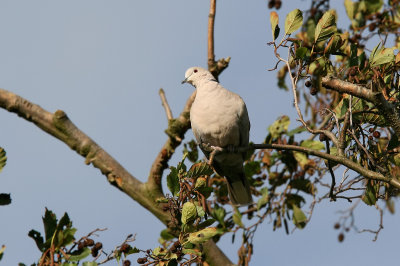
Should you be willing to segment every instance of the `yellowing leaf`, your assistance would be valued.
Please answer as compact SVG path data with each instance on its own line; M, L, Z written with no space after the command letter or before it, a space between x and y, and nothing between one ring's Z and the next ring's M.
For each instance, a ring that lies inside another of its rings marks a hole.
M199 231L198 232L190 233L187 241L193 244L199 244L203 243L207 241L213 237L219 234L223 234L223 230L219 229L218 229L215 227L210 227Z
M273 139L274 138L278 138L282 133L287 132L290 122L290 118L287 116L283 116L277 120L270 126L269 127L269 131Z
M181 220L183 224L186 224L194 220L197 216L197 209L195 204L191 202L187 202L183 205L182 209L182 213Z
M303 211L298 207L294 204L292 205L293 209L293 221L296 227L300 228L301 229L305 227L307 220L307 218Z
M335 15L335 11L331 10L327 12L326 12L319 21L315 29L315 43L326 40L333 35L333 34L337 32L336 24L335 19L336 19Z
M389 63L394 61L394 53L392 48L390 48L380 47L381 43L379 43L372 51L369 60L369 62L372 68L373 67L383 64Z
M300 28L303 22L303 17L302 13L299 9L295 9L288 14L285 21L285 35L290 34L292 33Z
M279 34L280 30L278 23L279 23L279 18L278 14L274 11L273 10L270 14L270 19L272 34L273 40L275 41Z
M304 140L301 144L300 146L316 150L320 150L325 148L324 142L323 144L321 141L313 140Z

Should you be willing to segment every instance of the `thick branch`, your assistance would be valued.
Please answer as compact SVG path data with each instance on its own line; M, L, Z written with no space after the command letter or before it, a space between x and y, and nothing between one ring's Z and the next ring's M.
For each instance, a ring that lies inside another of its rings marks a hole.
M399 114L394 106L389 102L385 98L382 93L376 93L364 87L332 77L322 77L322 85L328 89L337 91L341 93L346 93L358 97L374 104L395 132L397 136L400 136L400 118Z
M17 114L19 116L33 123L41 129L65 143L72 149L85 158L85 163L90 164L99 169L103 175L105 175L110 183L118 188L151 212L158 218L166 224L170 217L157 206L152 198L143 193L145 185L133 176L125 169L110 155L84 133L75 126L63 111L57 110L54 114L47 111L38 105L34 104L19 96L0 88L0 107Z

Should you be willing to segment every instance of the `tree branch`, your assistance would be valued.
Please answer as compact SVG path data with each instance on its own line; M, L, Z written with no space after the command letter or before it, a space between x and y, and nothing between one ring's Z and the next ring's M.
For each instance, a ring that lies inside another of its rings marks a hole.
M347 167L352 170L355 171L366 178L384 182L388 183L397 188L400 189L400 180L393 178L390 176L385 176L381 173L375 172L365 168L349 159L343 156L339 156L326 153L322 152L309 148L294 145L274 144L252 144L252 145L240 147L234 147L233 151L231 146L230 149L217 147L220 149L216 153L223 152L244 152L250 149L266 149L285 150L289 150L301 152L311 155L316 156L320 158L332 161ZM203 144L202 148L211 152L215 150L215 149L210 150L210 148L207 144Z
M219 75L224 69L228 67L230 61L230 57L220 59L217 61L215 61L214 44L214 26L215 22L216 6L216 0L210 0L210 7L208 25L208 68L209 70L217 80Z
M162 102L162 106L164 107L166 114L168 120L174 119L173 118L172 112L171 110L167 100L165 94L164 90L161 88L160 87L159 94Z
M348 82L336 78L330 77L323 77L321 81L323 86L329 89L337 91L341 93L346 93L357 97L365 100L374 104L395 132L397 136L400 136L400 118L399 114L394 106L389 102L385 98L382 93L378 92L377 93L364 87L356 85L352 83Z
M84 133L76 127L63 111L57 110L54 114L49 112L37 105L32 103L25 99L6 90L0 89L0 107L17 114L19 116L33 123L44 131L65 143L72 149L85 158L85 163L90 164L99 169L103 175L107 177L108 181L147 209L163 222L167 223L170 217L158 207L153 199L147 195L143 193L145 185L133 176L124 168L110 155Z

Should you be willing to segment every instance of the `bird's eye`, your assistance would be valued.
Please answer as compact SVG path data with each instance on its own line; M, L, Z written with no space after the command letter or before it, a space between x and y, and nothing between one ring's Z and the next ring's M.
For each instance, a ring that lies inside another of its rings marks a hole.
M195 68L193 72L196 73L199 71L196 69Z

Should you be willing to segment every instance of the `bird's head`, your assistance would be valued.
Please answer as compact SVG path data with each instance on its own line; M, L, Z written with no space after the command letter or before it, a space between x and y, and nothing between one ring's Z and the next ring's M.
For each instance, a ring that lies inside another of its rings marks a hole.
M199 81L207 80L212 81L216 81L212 74L206 69L205 69L201 67L190 67L185 73L185 78L182 82L182 84L184 83L188 83L196 87Z

